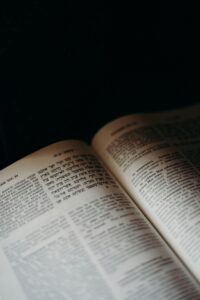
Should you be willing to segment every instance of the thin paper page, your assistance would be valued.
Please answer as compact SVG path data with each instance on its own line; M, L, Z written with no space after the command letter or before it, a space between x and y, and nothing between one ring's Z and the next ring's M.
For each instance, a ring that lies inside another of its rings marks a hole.
M124 117L113 122L103 128L96 136L93 141L93 146L96 151L115 176L122 184L128 192L131 195L177 253L194 274L199 281L200 279L200 237L199 233L200 215L200 161L199 157L200 147L200 108L198 105L193 107L166 113L154 114L132 115Z

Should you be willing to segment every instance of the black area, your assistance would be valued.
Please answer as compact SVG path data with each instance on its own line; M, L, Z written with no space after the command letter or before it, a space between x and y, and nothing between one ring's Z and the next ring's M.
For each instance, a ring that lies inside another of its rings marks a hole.
M12 1L0 2L0 147L0 165L3 167L25 155L48 144L62 139L75 138L83 139L89 142L96 130L107 122L123 114L141 111L152 111L173 108L190 104L200 100L199 83L200 55L199 38L199 22L198 9L188 2L180 5L173 2L134 1L131 6L103 1L80 2L74 1L67 2L30 0L26 1Z

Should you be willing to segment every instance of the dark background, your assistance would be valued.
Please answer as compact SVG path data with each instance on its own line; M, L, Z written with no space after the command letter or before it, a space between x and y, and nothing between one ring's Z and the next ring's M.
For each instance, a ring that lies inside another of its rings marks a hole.
M169 109L194 103L200 100L199 81L200 54L199 39L199 22L198 9L188 2L179 4L167 1L155 2L132 1L132 7L122 3L118 5L114 2L105 1L78 2L74 0L69 2L53 1L13 1L0 2L0 166L3 167L31 152L48 144L62 139L75 138L83 139L89 142L92 136L98 128L114 118L127 113L165 109Z

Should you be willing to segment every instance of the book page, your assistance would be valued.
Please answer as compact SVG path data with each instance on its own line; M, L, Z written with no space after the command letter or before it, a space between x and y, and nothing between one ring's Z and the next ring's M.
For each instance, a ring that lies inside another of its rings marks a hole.
M144 212L196 277L200 282L200 236L199 232L200 220L200 112L200 105L166 113L132 115L121 118L109 124L99 131L93 141L93 147L105 163L128 192L135 200Z
M14 300L85 299L110 299L140 299L145 300L154 299L155 295L159 299L199 299L200 293L198 288L181 268L172 258L170 253L163 246L157 235L130 200L123 192L112 177L107 173L89 147L83 143L76 141L68 141L52 145L27 157L4 170L0 174L0 297L5 300Z

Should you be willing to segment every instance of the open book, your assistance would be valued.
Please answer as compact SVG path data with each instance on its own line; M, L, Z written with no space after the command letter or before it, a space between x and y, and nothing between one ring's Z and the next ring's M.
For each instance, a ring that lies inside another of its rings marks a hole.
M61 141L34 153L13 164L0 172L0 300L41 300L88 299L92 300L131 299L147 300L151 299L192 300L200 299L200 106L195 106L169 112L150 114L131 115L120 118L108 124L96 134L90 147L81 141Z

